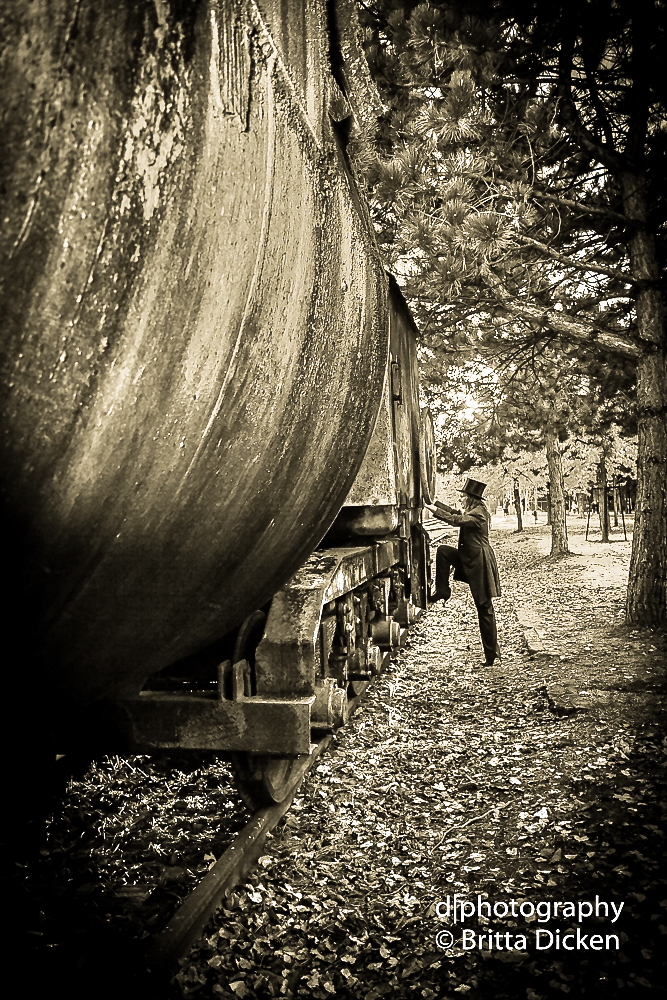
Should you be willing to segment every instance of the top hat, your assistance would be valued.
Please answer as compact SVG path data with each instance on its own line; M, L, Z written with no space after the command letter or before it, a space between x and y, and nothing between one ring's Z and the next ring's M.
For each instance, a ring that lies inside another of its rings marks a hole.
M486 487L486 483L468 478L465 483L464 487L458 491L474 498L482 499L484 491Z

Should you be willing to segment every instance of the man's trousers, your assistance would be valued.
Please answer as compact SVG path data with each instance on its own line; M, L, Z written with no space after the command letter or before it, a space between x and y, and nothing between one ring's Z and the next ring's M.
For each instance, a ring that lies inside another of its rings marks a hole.
M486 660L490 662L501 656L497 638L497 628L492 599L489 600L480 604L475 602L477 609L480 633ZM448 596L450 592L450 575L452 567L463 575L464 573L458 549L447 545L442 545L437 548L436 559L436 591L439 595Z

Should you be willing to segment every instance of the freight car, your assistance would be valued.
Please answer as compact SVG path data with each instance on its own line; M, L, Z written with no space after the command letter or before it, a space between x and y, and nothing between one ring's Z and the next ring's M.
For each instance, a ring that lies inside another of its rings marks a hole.
M286 795L293 760L310 748L312 729L332 729L345 722L347 697L370 678L428 596L428 546L419 524L422 497L433 489L432 425L419 411L415 329L398 289L382 270L367 214L353 179L345 144L374 113L373 90L359 45L353 3L318 0L287 5L270 0L53 1L4 5L3 91L2 492L6 569L13 596L5 604L5 635L20 637L21 670L12 670L5 690L11 704L30 703L31 743L66 751L88 741L110 750L115 739L136 750L207 747L234 753L238 779L250 801Z

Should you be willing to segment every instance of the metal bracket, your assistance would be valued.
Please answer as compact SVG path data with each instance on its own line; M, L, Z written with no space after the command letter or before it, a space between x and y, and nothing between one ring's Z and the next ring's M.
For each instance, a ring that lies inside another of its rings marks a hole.
M322 607L387 571L401 559L400 540L394 537L367 546L333 549L312 555L292 578L273 598L264 635L257 649L255 659L257 694L264 696L307 696L316 693L316 676L321 662L320 641L320 621Z

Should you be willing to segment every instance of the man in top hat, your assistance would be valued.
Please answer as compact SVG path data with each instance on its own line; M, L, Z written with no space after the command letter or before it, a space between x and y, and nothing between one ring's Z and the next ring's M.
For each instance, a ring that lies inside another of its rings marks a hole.
M462 490L464 511L461 513L439 502L435 505L425 505L434 516L460 528L458 548L447 545L439 545L436 556L436 591L431 600L448 600L451 595L450 582L450 569L454 566L454 579L468 583L478 613L479 625L485 656L485 665L489 666L500 659L495 616L492 599L501 594L499 576L495 556L489 542L490 514L483 499L485 483L468 478Z

